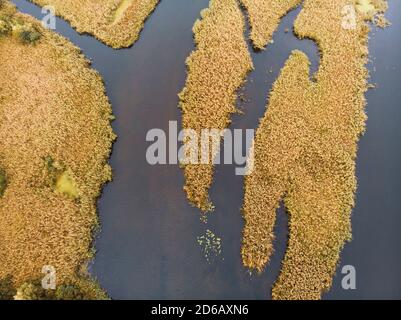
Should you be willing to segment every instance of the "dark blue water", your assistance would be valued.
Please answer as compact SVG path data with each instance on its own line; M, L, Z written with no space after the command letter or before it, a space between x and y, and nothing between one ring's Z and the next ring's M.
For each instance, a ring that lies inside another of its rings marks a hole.
M270 297L270 289L278 275L287 240L287 219L284 210L279 211L276 229L275 253L269 266L263 274L250 276L242 266L240 256L241 235L243 223L240 211L243 194L243 178L235 175L233 166L218 166L210 195L217 209L210 217L207 226L199 221L199 211L188 205L182 188L183 178L182 171L176 166L149 166L144 155L149 144L145 140L147 131L154 128L168 129L168 121L181 120L177 94L184 86L186 75L185 59L193 49L192 27L201 10L209 5L207 0L162 0L147 22L139 40L132 48L117 51L109 48L91 37L77 34L64 20L57 19L57 32L70 39L93 61L93 67L101 73L116 117L113 127L118 136L110 162L114 170L114 181L106 186L98 206L102 229L96 241L97 254L90 271L114 299L265 299ZM356 206L353 214L353 241L345 246L332 290L324 296L329 299L380 298L401 298L401 142L401 44L399 36L401 25L401 1L390 0L389 18L393 23L392 27L375 32L370 41L370 51L374 63L370 64L372 82L377 83L377 89L368 91L368 121L367 134L361 139L357 167L359 185ZM274 43L265 51L252 54L255 67L242 91L249 101L240 103L245 114L234 116L232 128L255 128L265 110L267 93L292 49L300 49L309 55L315 71L318 65L318 56L315 44L307 40L299 41L291 32L285 33L286 28L291 29L299 9L284 18L274 37ZM222 256L209 265L196 241L196 237L203 234L209 228L222 238ZM357 269L357 290L346 291L341 288L341 266L351 264ZM24 0L12 0L24 12L41 19L41 9Z

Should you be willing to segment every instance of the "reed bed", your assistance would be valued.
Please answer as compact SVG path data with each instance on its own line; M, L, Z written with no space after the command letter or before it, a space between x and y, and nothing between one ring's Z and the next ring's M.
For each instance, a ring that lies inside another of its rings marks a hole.
M56 14L69 21L76 30L81 33L88 33L93 35L101 41L114 48L121 48L128 47L136 42L147 18L153 11L160 0L58 0L29 0L41 6L51 5L55 8Z
M243 236L242 259L245 266L262 272L273 253L273 229L279 204L282 200L289 214L289 242L279 277L273 288L272 295L274 299L319 299L331 286L341 250L346 242L351 239L351 216L356 188L355 165L358 139L365 129L366 115L364 111L368 74L366 67L368 49L367 45L369 28L364 20L371 19L374 13L357 12L356 29L343 29L342 24L342 7L357 2L346 0L305 0L302 10L295 23L295 32L301 38L311 38L317 42L321 51L321 64L313 82L309 79L310 63L306 55L299 51L294 51L286 63L270 94L267 112L261 120L255 137L254 152L254 172L245 179L245 196L243 208L245 223ZM376 12L384 12L387 7L385 1L372 1Z
M0 169L7 182L0 198L0 279L4 279L11 275L16 288L26 282L43 278L42 267L49 264L56 269L57 284L74 281L79 282L86 277L85 268L87 261L93 257L92 241L94 233L98 227L96 201L100 194L103 184L111 179L111 168L107 162L115 136L110 125L111 109L101 78L90 66L89 61L81 54L79 49L62 37L41 27L41 23L31 17L17 13L14 6L3 0L0 3L0 20L11 26L12 31L0 37L0 125ZM35 41L28 43L20 39L21 30L40 33L40 38L25 37Z
M236 91L244 82L247 74L253 67L251 59L244 36L245 24L241 10L236 0L211 0L209 8L201 12L202 19L196 22L193 29L197 48L187 60L188 74L185 87L180 94L180 105L183 115L183 128L195 130L200 138L202 129L225 129L230 123L230 116L237 111L235 104L237 95ZM213 177L213 164L188 164L184 166L185 176L185 189L189 201L203 211L209 211L213 208L209 200L208 193ZM201 156L199 151L199 163ZM213 155L209 158L213 160Z
M279 24L282 17L301 3L303 0L240 0L243 5L246 9L251 29L250 37L255 48L262 49L272 40L272 36L274 32Z

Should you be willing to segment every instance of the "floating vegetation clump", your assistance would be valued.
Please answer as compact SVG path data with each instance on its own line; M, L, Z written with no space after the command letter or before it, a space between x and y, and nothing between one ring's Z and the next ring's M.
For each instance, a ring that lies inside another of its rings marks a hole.
M319 299L322 293L330 288L339 258L340 252L346 241L351 239L351 224L350 220L356 186L355 163L358 139L365 129L366 116L364 111L368 72L365 66L368 52L367 43L369 30L364 13L357 15L355 28L343 29L342 8L352 2L345 0L305 0L303 8L295 23L295 32L301 38L312 38L318 43L322 54L321 63L314 83L309 79L310 63L306 55L299 51L294 51L286 63L270 94L267 112L261 120L256 134L254 148L254 172L245 180L245 196L243 209L245 221L243 237L242 258L245 266L262 271L268 262L273 250L273 228L277 209L282 199L289 214L289 241L281 272L272 292L273 299ZM383 1L374 1L376 13L385 11L387 4Z
M235 106L237 89L244 83L246 75L253 67L244 36L245 25L241 10L236 0L211 0L210 7L201 13L202 19L197 21L194 26L195 41L198 48L190 56L187 61L188 71L186 86L180 94L180 104L183 115L183 128L195 130L199 137L202 129L224 129L230 124L230 116L237 111ZM209 201L208 192L212 182L213 174L213 164L186 164L185 169L185 189L189 201L203 211L210 211L213 207ZM209 158L213 159L214 154Z
M207 261L211 262L215 259L221 255L221 238L217 237L212 231L208 229L204 235L198 237L197 240L198 243L201 247Z
M8 21L13 28L13 33L0 38L0 56L7 59L0 59L0 140L2 177L7 176L6 191L0 200L0 250L1 254L0 280L11 274L16 288L29 281L43 277L42 266L49 265L55 267L58 285L69 284L83 277L86 263L92 256L93 233L97 226L96 201L104 184L111 179L111 169L107 162L115 136L110 125L111 107L105 94L102 80L98 73L89 68L89 62L76 47L62 37L42 27L40 22L28 16L17 13L14 6L4 1L0 11L0 19ZM35 45L29 45L20 41L17 30L32 28L42 35Z
M88 0L84 1L76 0L29 0L41 6L45 6L50 5L54 7L57 15L59 15L68 21L81 33L90 33L106 44L114 48L130 47L137 40L147 18L152 12L160 0Z
M374 21L375 25L381 28L385 28L391 25L391 22L383 15L385 14L376 14L374 18Z
M302 0L240 0L246 9L251 28L251 39L255 48L262 49L272 40L272 36L280 22L281 18L288 12L302 2Z

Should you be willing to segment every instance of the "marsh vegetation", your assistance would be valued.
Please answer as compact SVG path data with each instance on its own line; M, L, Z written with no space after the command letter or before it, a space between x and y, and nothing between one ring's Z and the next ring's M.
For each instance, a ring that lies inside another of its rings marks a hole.
M345 242L351 239L351 228L350 219L356 187L355 166L358 139L365 129L366 116L364 112L368 73L366 67L368 50L367 45L369 29L366 20L374 21L376 15L384 13L387 8L386 2L381 0L363 1L357 0L352 3L356 7L355 26L349 29L343 27L342 9L351 3L346 0L327 1L323 0L305 0L293 30L300 39L313 39L318 45L322 56L318 72L310 80L310 61L302 51L294 51L286 63L269 96L266 114L260 121L253 150L255 170L245 180L245 196L243 210L245 225L243 236L242 259L245 266L260 272L265 268L273 251L275 217L279 204L283 200L290 219L290 237L280 276L274 286L272 295L274 299L317 299L330 288L341 250ZM196 58L212 43L213 52L225 51L224 59L232 55L240 66L247 61L245 51L242 58L223 41L214 40L212 31L202 34L203 29L218 30L219 34L235 35L234 28L226 29L218 18L225 17L224 21L228 21L238 5L238 1L220 1L218 5L212 0L210 8L194 28L195 38L198 48L190 57L187 84L181 96L184 128L223 128L229 125L233 107L222 113L236 95L235 90L243 84L246 72L235 73L232 65L227 73L238 80L235 87L228 81L221 81L225 73L225 60L209 53L205 61ZM262 49L267 45L282 16L302 1L242 1L248 13L251 27L251 39L255 48ZM212 182L213 168L211 164L200 166L185 166L185 187L189 200L204 211L209 210L208 191ZM219 99L227 95L231 99L220 106ZM235 41L242 46L244 40L239 36ZM236 21L244 19L239 11ZM215 70L219 70L218 76L213 77ZM209 22L208 18L213 15L217 16ZM219 88L214 95L212 88Z
M36 292L32 281L42 278L42 267L49 264L55 268L60 290L68 291L71 296L77 291L70 286L83 288L86 297L101 297L105 296L94 282L90 280L86 272L86 265L93 255L92 240L98 225L96 210L96 201L104 184L111 179L111 169L107 162L115 135L110 126L111 110L100 75L89 68L89 61L82 56L79 49L60 36L42 27L37 20L17 12L14 6L2 0L0 10L0 19L6 27L0 40L0 56L8 58L0 60L0 146L2 153L0 160L0 213L1 255L0 278L9 284L8 276L12 274L12 288L18 291L16 297L23 298L30 292Z
M85 1L75 0L30 0L43 7L49 5L53 6L56 10L56 14L70 22L72 26L76 28L78 32L92 34L101 41L114 48L130 47L138 38L147 17L152 13L159 1L160 0L89 0Z
M11 221L12 227L0 224L0 230L6 241L0 249L5 252L5 267L1 272L0 291L1 297L22 299L103 298L105 294L86 275L85 264L93 255L91 244L97 225L95 200L103 183L112 176L107 162L110 142L114 137L109 127L109 121L112 117L99 77L88 69L88 62L65 40L40 28L32 19L11 12L0 17L0 53L10 56L10 66L17 66L17 56L28 60L17 68L18 81L8 65L0 63L0 94L1 120L0 144L5 151L0 157L0 213L4 221ZM350 218L356 186L355 163L358 139L365 129L364 94L368 87L366 66L368 27L365 20L385 21L380 13L386 10L385 1L332 1L306 0L295 25L295 32L301 38L312 38L319 46L323 57L318 72L311 77L310 57L298 50L291 53L269 95L264 116L260 121L254 146L255 170L245 181L244 219L246 223L243 236L242 261L247 268L263 271L272 258L276 207L283 201L290 218L290 239L281 273L273 289L274 299L318 299L330 286L342 247L351 236ZM301 1L212 1L194 27L196 48L188 60L188 76L185 88L180 95L184 128L227 128L236 109L237 89L244 85L246 76L253 66L244 30L247 17L251 27L250 42L256 49L266 49L282 16ZM187 166L185 170L185 189L190 202L205 212L214 208L208 196L214 173L212 165ZM37 279L41 264L48 263L49 258L62 273L59 292L42 290ZM220 254L221 240L209 230L197 240L208 260ZM124 20L133 1L115 1L112 10L107 9L107 25L118 25ZM357 7L357 29L345 31L341 27L341 6L352 2ZM12 25L18 25L41 34L37 39L28 33L23 36ZM12 110L13 103L20 103L34 120L33 124L24 117L21 109ZM20 260L29 262L27 268L11 264ZM42 57L49 70L36 67ZM114 39L108 43L116 48L122 44ZM55 87L50 82L51 74L57 79ZM20 213L11 211L16 202ZM17 279L11 279L8 272L16 273ZM111 29L101 35L107 38ZM58 73L59 68L69 76ZM11 242L15 236L17 244Z
M180 94L180 105L183 115L183 129L194 129L201 136L201 129L225 129L230 123L232 114L237 112L236 105L236 93L240 86L244 83L247 73L252 70L253 66L244 35L245 21L240 8L236 0L212 0L208 9L201 12L202 19L195 22L193 30L197 48L187 60L188 75L185 87ZM185 184L184 188L191 203L204 211L211 211L213 206L209 199L208 192L213 180L213 164L190 164L184 166L185 178ZM215 155L211 155L209 159L213 159Z

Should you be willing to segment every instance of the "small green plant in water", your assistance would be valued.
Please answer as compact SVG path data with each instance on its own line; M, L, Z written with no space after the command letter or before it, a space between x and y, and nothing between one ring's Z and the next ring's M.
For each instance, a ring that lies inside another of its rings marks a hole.
M208 229L205 234L206 235L199 236L197 239L198 244L200 245L207 261L210 262L221 254L221 238L217 237L212 231Z

